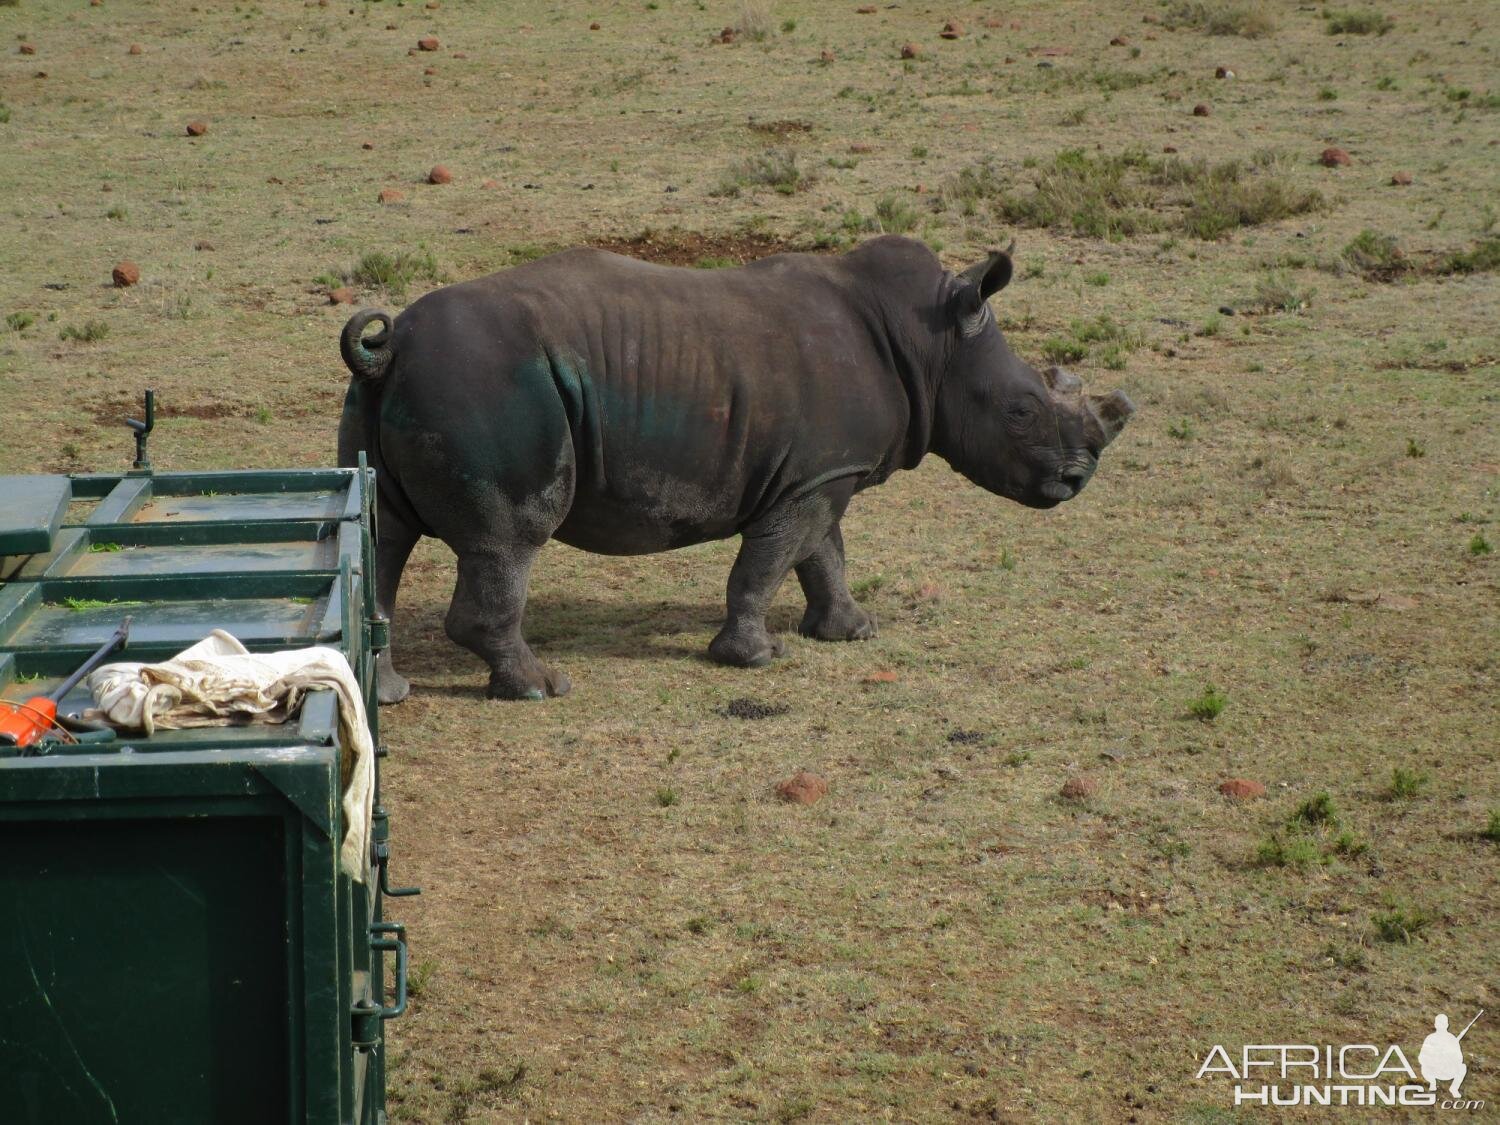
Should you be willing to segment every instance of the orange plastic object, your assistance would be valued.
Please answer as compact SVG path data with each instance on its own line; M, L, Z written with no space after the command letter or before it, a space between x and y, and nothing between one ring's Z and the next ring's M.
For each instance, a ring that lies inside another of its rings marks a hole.
M32 745L56 725L57 703L47 696L37 696L18 704L0 700L0 743L23 747ZM3 711L4 707L10 707L10 712Z

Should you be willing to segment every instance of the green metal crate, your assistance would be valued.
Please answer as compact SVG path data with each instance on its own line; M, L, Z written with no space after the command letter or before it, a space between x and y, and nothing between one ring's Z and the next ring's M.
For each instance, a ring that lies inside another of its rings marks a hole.
M386 885L390 830L377 791L369 870L361 884L340 869L342 748L333 694L317 691L289 724L159 731L151 737L49 747L44 755L0 757L0 1120L7 1122L248 1122L371 1123L384 1121L384 1022L405 1008L405 948L401 926L382 919ZM19 700L48 691L131 614L130 646L114 660L154 661L168 657L222 627L259 652L321 643L343 651L359 679L378 746L373 655L384 642L384 624L375 618L371 569L371 476L364 470L0 478L0 699ZM81 686L58 705L64 715L91 703Z

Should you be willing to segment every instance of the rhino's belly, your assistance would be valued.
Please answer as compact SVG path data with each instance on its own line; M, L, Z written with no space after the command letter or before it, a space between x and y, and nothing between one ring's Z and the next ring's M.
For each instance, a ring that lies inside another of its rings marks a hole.
M656 553L731 536L738 532L738 499L706 485L662 476L653 481L637 480L627 488L619 487L596 491L585 486L578 489L568 516L552 537L571 546L594 553L620 555Z

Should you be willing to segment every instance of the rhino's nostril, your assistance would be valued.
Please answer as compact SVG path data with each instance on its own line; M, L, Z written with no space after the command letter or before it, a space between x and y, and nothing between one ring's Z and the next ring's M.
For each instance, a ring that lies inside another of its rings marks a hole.
M1087 481L1090 474L1086 469L1074 466L1064 469L1060 475L1061 480L1071 486L1075 492L1081 489Z

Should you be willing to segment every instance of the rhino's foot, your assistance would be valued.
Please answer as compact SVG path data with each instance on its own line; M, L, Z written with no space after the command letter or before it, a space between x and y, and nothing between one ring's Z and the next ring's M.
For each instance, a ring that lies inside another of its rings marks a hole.
M492 671L486 694L489 699L516 700L541 700L565 695L571 688L570 680L566 675L545 665L533 656Z
M864 640L875 636L877 631L874 621L867 612L851 601L846 605L835 605L815 608L809 605L799 626L799 631L803 636L826 641L843 641Z
M743 626L736 628L726 624L709 645L709 657L718 663L740 667L759 667L767 664L784 653L786 647L782 641L770 635L763 626L755 628Z
M406 678L401 676L392 669L378 669L377 674L377 698L380 705L393 705L401 702L410 694L410 683Z

